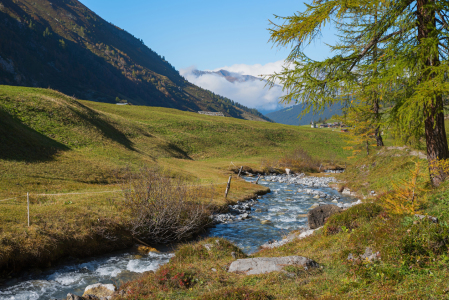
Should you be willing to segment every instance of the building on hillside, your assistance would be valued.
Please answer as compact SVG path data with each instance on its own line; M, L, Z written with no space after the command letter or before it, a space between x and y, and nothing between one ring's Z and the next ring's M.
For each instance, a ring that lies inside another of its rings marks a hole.
M116 105L130 105L127 103L116 103Z
M329 122L328 127L333 128L335 128L340 127L340 123L336 122L332 123L330 123Z
M200 114L211 116L220 116L225 117L223 113L221 112L214 112L202 111L198 111L199 115Z
M321 124L320 123L319 128L327 128L328 126L328 124Z
M316 123L315 124L312 120L311 127L312 128L317 128Z

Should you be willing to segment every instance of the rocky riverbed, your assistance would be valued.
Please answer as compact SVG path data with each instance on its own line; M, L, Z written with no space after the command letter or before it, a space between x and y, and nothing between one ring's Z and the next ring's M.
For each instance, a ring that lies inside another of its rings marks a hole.
M270 183L277 183L289 186L294 190L296 195L307 195L312 197L316 201L309 207L311 208L331 203L336 205L341 208L347 208L362 202L358 200L354 202L341 201L342 197L348 199L329 188L329 184L338 181L333 177L323 177L305 176L305 173L288 175L284 174L278 175L270 175L261 177L259 183L264 184L273 185ZM260 197L244 201L239 201L237 204L228 206L228 212L215 214L211 216L215 224L219 224L222 223L227 224L231 222L246 220L252 217L251 212L263 212L263 209L257 207L258 201L263 197L259 196ZM245 178L249 181L253 181L254 176ZM279 190L275 188L275 194L279 195Z
M329 187L330 183L336 180L331 177L308 177L303 174L283 175L273 175L259 178L259 184L269 187L271 192L265 195L249 200L230 205L227 213L212 216L216 225L207 232L207 236L225 237L248 253L256 252L262 245L278 246L295 238L301 238L313 233L313 230L307 230L307 214L310 209L325 204L335 204L341 207L348 207L356 203L356 198L344 195ZM14 300L49 299L61 299L66 297L68 293L82 295L86 286L100 282L105 284L122 282L133 279L145 272L155 270L161 265L169 261L172 256L171 252L150 252L145 254L129 251L109 255L80 262L76 262L42 272L25 274L23 277L10 282L5 286L0 287L0 299ZM254 177L243 177L248 181L256 181ZM302 232L294 233L289 235L290 231L302 229Z
M307 214L309 210L321 205L334 204L342 208L346 208L361 202L355 198L348 195L343 195L329 186L332 183L338 181L333 177L325 177L305 176L305 174L277 175L273 174L260 177L259 184L269 187L272 192L247 201L239 202L234 205L229 205L229 212L212 215L216 226L209 230L208 235L226 238L243 249L247 253L255 252L263 245L280 241L292 231L297 230L308 231ZM243 177L250 182L256 182L257 175ZM301 237L307 235L302 233Z

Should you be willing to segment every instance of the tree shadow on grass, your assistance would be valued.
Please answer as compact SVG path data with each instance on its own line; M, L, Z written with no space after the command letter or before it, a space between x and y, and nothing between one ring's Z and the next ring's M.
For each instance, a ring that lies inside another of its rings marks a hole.
M77 102L87 110L87 113L85 112L82 113L76 110L72 110L78 117L84 121L90 123L94 127L101 131L103 135L109 139L118 143L122 145L128 149L133 151L137 151L133 146L133 142L127 138L123 132L116 128L111 124L104 120L97 112L82 104Z
M70 148L56 141L51 139L27 126L18 119L12 116L8 113L0 109L0 159L8 160L32 162L42 162L52 160L59 151L65 151L70 150Z
M174 144L173 143L169 143L168 145L162 147L165 151L171 155L172 157L181 159L194 160L188 155L189 154Z

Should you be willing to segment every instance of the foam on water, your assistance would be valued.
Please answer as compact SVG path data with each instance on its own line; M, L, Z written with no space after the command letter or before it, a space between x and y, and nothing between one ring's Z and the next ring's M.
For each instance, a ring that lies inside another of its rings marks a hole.
M21 282L10 285L0 290L0 300L32 300L36 299L65 298L68 293L82 294L87 285L99 282L107 284L126 281L134 278L143 272L155 270L160 266L168 262L174 254L151 252L140 258L128 252L93 259L87 262L68 265L45 272L38 276L30 276L23 278ZM329 199L313 199L313 195L308 195L304 192L297 192L299 185L266 181L264 185L270 188L272 192L259 198L257 204L252 207L251 218L243 221L231 222L227 224L219 224L210 230L208 235L226 238L248 253L256 252L260 246L268 241L279 240L289 232L305 226L307 221L307 217L299 217L299 214L305 214L310 209L311 205L318 202L331 203ZM352 198L342 196L330 188L314 187L307 188L320 191L330 195L340 196L344 202L354 202ZM266 220L271 222L260 222Z
M142 261L139 259L130 260L127 265L126 269L133 272L140 273L146 272L149 271L156 271L159 266L164 264L168 262L171 257L173 257L173 254L163 254L150 252L148 256L153 258L153 260L150 260Z
M320 202L331 204L331 199L314 199L314 195L309 195L304 191L298 192L298 188L303 187L303 184L282 183L270 181L263 181L264 185L269 187L271 192L258 199L258 203L252 207L251 218L246 220L227 223L228 224L219 224L214 228L210 229L209 234L210 236L224 237L240 247L247 253L252 253L258 250L261 245L269 241L280 240L284 235L290 231L299 229L307 226L307 218L297 216L300 214L306 214L310 209L313 204ZM307 189L327 194L331 196L339 196L341 202L354 202L353 198L341 196L338 192L327 187L317 187L307 186ZM254 179L248 178L244 178L248 181L253 181ZM261 222L266 219L270 222Z
M168 262L173 255L169 253L150 253L137 260L133 254L126 253L92 260L85 263L68 265L46 273L35 278L23 281L0 290L0 300L32 300L36 299L65 298L68 293L82 294L86 286L97 282L106 283L115 283L119 281L126 281L134 278L137 274L152 270L156 270L159 266Z

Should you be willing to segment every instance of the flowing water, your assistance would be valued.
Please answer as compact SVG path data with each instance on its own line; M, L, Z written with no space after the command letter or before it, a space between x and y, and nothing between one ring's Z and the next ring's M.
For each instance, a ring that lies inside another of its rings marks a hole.
M327 199L315 199L313 195L309 195L304 192L298 192L299 188L305 188L302 185L265 181L261 180L259 183L269 187L271 192L259 198L257 204L252 207L251 218L247 220L237 221L219 224L209 230L209 235L228 239L247 253L252 253L258 250L261 245L269 241L279 240L291 231L307 227L307 214L312 205L319 203L334 204L331 197L340 197L339 202L346 203L350 203L356 200L352 197L345 197L332 188L326 187L306 187L306 188L323 192L331 196ZM252 181L255 179L244 177L248 181Z
M67 293L82 295L86 286L98 282L119 284L136 278L146 271L156 270L160 265L167 263L172 256L171 252L152 253L142 256L135 252L125 251L81 262L68 264L57 268L47 270L38 275L25 275L15 282L10 282L4 287L0 287L0 299L16 300L41 299L61 299L66 297ZM208 230L207 236L222 237L228 239L248 253L253 253L263 244L268 241L279 240L290 231L306 227L307 219L307 213L313 205L319 203L331 203L331 197L327 199L317 199L303 191L298 191L299 188L305 188L301 185L266 181L260 181L259 183L269 187L271 192L258 198L258 202L251 208L250 219L221 223ZM328 187L305 187L323 192L333 197L340 197L339 202L347 203L354 202L354 198L343 196L336 191ZM246 177L247 182L255 179Z

